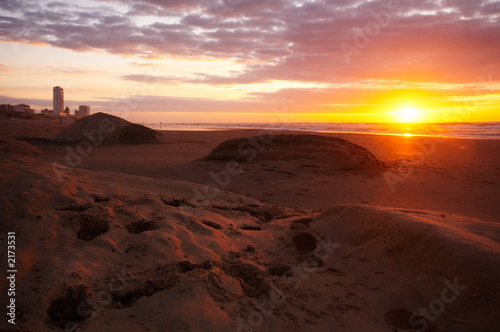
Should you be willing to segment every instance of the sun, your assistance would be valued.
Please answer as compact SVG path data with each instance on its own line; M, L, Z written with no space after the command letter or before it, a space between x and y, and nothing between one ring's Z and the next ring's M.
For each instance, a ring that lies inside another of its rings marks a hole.
M405 105L397 111L398 117L398 122L405 123L409 123L418 122L420 118L421 112L422 111L411 105Z

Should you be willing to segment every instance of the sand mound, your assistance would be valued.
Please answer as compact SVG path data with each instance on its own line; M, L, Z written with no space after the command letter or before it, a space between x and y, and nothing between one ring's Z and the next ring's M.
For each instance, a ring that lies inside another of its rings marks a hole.
M383 163L381 162L371 153L367 149L343 139L335 137L329 137L317 135L277 135L275 136L258 136L243 138L233 139L222 143L209 153L203 160L208 161L224 161L233 160L238 162L269 161L298 161L328 164L332 169L343 170L358 168L375 168L382 167Z
M78 120L63 130L52 139L57 142L74 143L86 140L90 141L92 144L97 145L104 143L113 143L132 144L163 142L161 134L151 129L141 125L131 123L121 118L108 114L99 112L95 114L88 116Z
M0 152L7 152L20 154L25 155L40 155L44 153L37 147L27 142L21 141L15 139L0 137Z
M445 215L431 211L413 211L398 209L351 205L335 206L326 211L311 224L311 228L324 236L331 236L332 241L339 243L342 249L342 255L347 258L344 264L352 266L359 265L366 273L366 282L376 287L389 289L394 297L392 305L389 300L385 305L385 320L387 325L397 331L407 331L411 329L423 331L494 331L493 326L500 326L500 319L496 313L500 304L500 290L497 286L500 279L500 228L498 224L459 216ZM376 279L385 280L386 284L381 283ZM427 314L430 318L421 318Z

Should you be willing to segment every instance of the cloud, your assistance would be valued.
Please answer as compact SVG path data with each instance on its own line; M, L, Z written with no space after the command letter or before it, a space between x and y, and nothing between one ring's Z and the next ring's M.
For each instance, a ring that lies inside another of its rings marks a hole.
M246 65L245 69L230 77L201 74L187 82L205 84L239 84L264 82L274 80L337 83L367 79L384 80L402 80L410 82L476 82L479 76L499 72L500 3L487 1L449 0L437 1L425 0L364 0L355 2L344 0L291 1L279 0L214 0L172 1L150 0L97 1L91 6L70 6L61 2L53 2L45 5L41 2L8 0L0 2L0 40L41 43L79 51L97 50L125 56L153 57L179 57L201 59L213 58L240 62ZM166 77L163 82L170 82L175 79ZM125 79L139 79L128 75ZM346 44L351 53L346 53Z
M83 70L78 68L66 67L46 66L44 67L54 72L66 74L77 75L83 74L87 74L96 73L95 71Z
M149 75L139 74L132 74L130 75L125 75L120 78L123 80L138 82L146 84L153 84L151 85L160 84L179 84L183 80L175 77Z
M143 95L133 95L122 98L102 98L90 102L86 100L65 100L65 104L73 109L82 104L90 105L92 113L100 111L127 117L133 113L163 113L167 115L171 113L188 113L195 117L202 113L233 114L239 113L256 114L269 114L285 105L288 113L319 113L323 112L332 113L364 113L369 112L378 113L392 109L409 100L413 100L435 107L462 107L465 102L473 101L479 106L485 106L489 103L498 103L498 99L484 98L485 94L493 95L500 94L498 86L489 86L489 78L484 82L479 82L472 84L451 84L405 83L401 81L373 81L355 82L320 88L286 88L271 92L249 92L246 98L235 100L218 100L207 98L192 98L165 96ZM143 75L128 75L120 78L150 84L177 84L179 78L165 76ZM52 108L52 99L25 99L0 96L0 104L8 103L13 104L27 103L37 110L47 107Z
M7 72L9 71L7 67L4 65L0 64L0 72Z
M133 61L135 62L131 62L130 65L136 67L152 67L157 66L157 64L150 62L139 62Z

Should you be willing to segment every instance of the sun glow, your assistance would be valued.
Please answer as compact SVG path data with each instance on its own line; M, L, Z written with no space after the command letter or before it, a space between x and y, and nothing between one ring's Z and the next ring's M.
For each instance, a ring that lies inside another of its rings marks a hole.
M398 118L398 122L405 123L410 123L417 122L420 120L421 116L421 110L415 107L410 104L404 106L397 111Z

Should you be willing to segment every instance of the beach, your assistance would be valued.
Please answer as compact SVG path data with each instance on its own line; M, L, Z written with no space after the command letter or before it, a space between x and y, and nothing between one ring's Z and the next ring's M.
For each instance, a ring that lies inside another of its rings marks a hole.
M497 203L500 190L500 140L488 140L353 134L332 134L326 133L321 135L343 138L366 148L389 165L383 172L375 171L334 172L327 168L301 167L311 163L305 159L273 165L264 163L247 163L242 166L244 173L231 177L226 190L249 196L270 204L315 210L324 209L336 204L363 204L442 211L500 222L500 207ZM81 168L99 171L110 171L162 179L174 179L204 184L214 182L209 173L224 171L225 163L204 163L199 161L220 143L229 139L257 136L261 133L279 135L290 131L225 130L221 131L177 131L161 132L175 144L104 146L95 149L88 157L82 158ZM67 153L59 154L42 156L45 161L66 164ZM301 132L290 132L294 134L304 134Z
M313 133L284 130L234 129L206 131L159 131L158 141L136 144L102 140L97 126L76 141L50 140L70 125L47 120L1 120L2 137L0 141L2 222L1 256L7 257L7 233L16 232L16 326L3 323L2 328L19 331L363 331L498 331L500 303L500 153L500 140L340 133ZM9 289L8 279L1 278L2 295ZM127 139L145 138L133 132ZM221 147L222 143L237 139L233 144Z

